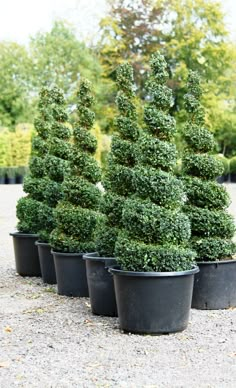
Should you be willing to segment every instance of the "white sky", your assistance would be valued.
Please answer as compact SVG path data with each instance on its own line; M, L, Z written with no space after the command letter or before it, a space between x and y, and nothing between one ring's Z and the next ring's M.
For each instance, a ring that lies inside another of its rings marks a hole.
M96 34L99 18L105 14L106 6L106 0L0 0L0 40L13 40L22 43L27 43L29 36L34 34L38 31L45 31L49 30L54 20L59 18L68 20L74 24L81 37L88 40ZM236 0L221 0L226 14L226 20L234 39L236 36Z

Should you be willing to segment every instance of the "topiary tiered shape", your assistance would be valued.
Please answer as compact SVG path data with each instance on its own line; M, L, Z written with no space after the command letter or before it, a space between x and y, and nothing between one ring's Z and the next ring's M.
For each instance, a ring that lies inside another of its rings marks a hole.
M45 158L48 151L48 146L47 141L53 118L52 117L51 107L53 100L50 91L50 89L45 87L40 91L38 107L39 114L34 123L37 134L33 139L32 144L32 153L29 164L29 175L25 177L23 186L24 192L29 194L27 196L20 199L17 204L17 216L19 221L17 227L20 232L29 233L38 233L43 228L45 223L48 218L51 218L51 214L43 203L45 190Z
M173 174L173 169L176 163L177 157L176 147L173 143L173 137L176 131L174 119L167 113L173 102L171 90L165 85L168 78L167 65L163 56L158 52L152 56L150 63L151 69L151 74L147 83L148 96L151 101L146 104L144 111L144 120L146 124L146 131L141 136L136 149L136 157L140 165L135 168L135 196L127 198L124 206L122 219L123 229L119 234L116 244L115 254L123 270L138 271L178 271L191 269L194 261L194 254L187 246L190 236L190 223L187 216L180 210L184 200L183 186Z
M45 174L43 198L44 208L46 214L44 227L39 232L39 239L44 242L49 242L50 234L55 226L53 211L57 204L62 198L62 184L66 171L68 168L68 162L70 154L70 148L69 140L71 135L71 131L65 123L68 119L68 116L66 112L65 101L63 91L56 86L55 86L50 89L51 103L51 111L52 119L47 142L48 153L45 157Z
M134 178L133 169L136 163L135 149L135 145L139 135L139 131L137 121L137 116L135 104L134 82L133 75L133 68L127 62L117 67L116 80L118 91L116 102L119 112L115 122L116 131L112 139L111 150L109 157L108 165L103 184L106 191L103 197L100 211L105 214L97 233L97 250L100 256L114 257L115 244L121 224L123 206L126 198L134 192Z
M230 258L236 250L235 245L231 240L235 232L235 228L233 218L227 213L226 209L229 204L229 197L224 187L216 182L216 178L222 174L224 169L223 163L218 159L211 155L215 147L215 143L213 135L204 125L204 110L200 101L202 94L199 75L195 72L191 71L188 77L188 91L185 97L185 107L189 117L185 129L184 137L187 146L183 161L183 166L185 189L187 196L187 200L185 211L188 215L191 222L192 236L191 243L192 247L197 253L197 261L212 261Z
M94 99L91 90L91 84L86 80L81 80L78 95L78 103L77 107L78 115L78 125L73 127L73 141L69 158L69 168L62 186L63 192L63 199L57 205L55 211L56 228L52 231L50 239L51 245L55 251L73 253L81 253L90 252L95 251L94 234L98 219L98 210L101 195L100 191L96 185L99 181L101 177L101 171L94 157L97 143L95 138L90 131L94 123L95 115L91 109Z

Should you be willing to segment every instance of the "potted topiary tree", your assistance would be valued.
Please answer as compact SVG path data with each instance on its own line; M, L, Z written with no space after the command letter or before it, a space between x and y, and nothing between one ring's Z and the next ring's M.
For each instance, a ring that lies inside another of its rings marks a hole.
M135 107L135 97L134 88L133 69L128 63L124 63L117 68L117 74L116 78L118 89L118 93L116 101L119 110L119 114L116 120L116 132L112 139L111 150L105 175L103 184L106 190L101 202L100 210L103 214L103 218L97 230L96 246L97 253L83 255L86 262L87 276L92 313L99 315L113 316L117 315L113 278L107 270L109 266L116 264L114 256L115 243L121 223L122 210L126 196L134 192L133 181L133 168L135 165L135 146L139 133L137 122L137 115Z
M32 145L32 154L29 165L29 175L25 177L23 188L27 196L21 198L17 204L17 216L19 221L17 225L18 232L10 233L13 237L14 249L15 253L16 269L19 274L23 276L40 276L41 273L38 254L38 250L35 243L38 238L38 233L42 228L46 221L44 220L51 216L43 204L45 186L44 182L45 170L44 160L47 152L47 145L46 141L51 123L51 118L50 106L51 102L50 95L48 88L43 88L40 93L38 108L39 112L39 116L35 120L35 128L38 135L34 137Z
M231 182L235 183L236 181L236 156L235 156L231 158L230 161L230 178Z
M101 172L96 161L93 156L96 150L96 138L91 134L90 130L93 126L95 117L94 112L90 109L94 101L91 91L90 83L86 80L81 80L78 95L78 103L77 108L79 117L77 126L74 126L73 133L73 144L70 156L70 169L63 183L63 200L58 203L55 211L56 227L51 234L50 240L53 250L58 288L58 293L62 295L75 296L88 296L88 290L85 263L82 257L85 252L94 252L95 248L94 235L96 226L98 219L98 214L97 210L100 202L100 190L95 186L99 181L101 176Z
M140 165L135 169L135 195L126 199L122 216L123 230L119 233L115 248L115 254L121 269L115 268L109 270L114 274L115 289L120 327L125 331L137 333L166 333L180 331L186 328L188 320L191 304L194 274L199 270L194 265L194 253L187 246L190 235L190 223L187 216L180 210L184 200L184 194L182 185L172 172L177 160L176 146L171 141L175 132L175 121L168 113L169 108L173 105L173 99L171 91L165 84L168 77L167 65L163 56L158 52L152 56L150 63L152 71L147 83L149 103L145 106L144 115L147 131L140 136L137 149L137 156Z
M229 204L229 197L224 187L216 182L216 177L221 175L224 168L222 162L210 154L214 148L214 136L204 127L204 111L200 101L202 93L200 82L200 78L196 72L190 72L188 79L188 91L185 97L185 106L189 116L184 135L187 146L185 155L183 159L183 171L186 175L184 179L187 201L185 208L185 212L190 217L192 231L191 246L197 253L197 261L200 271L195 278L192 307L203 309L218 309L236 306L236 260L232 260L234 254L236 250L235 244L231 240L234 235L235 229L233 218L227 213L226 209Z
M42 278L45 283L52 284L56 283L56 277L54 261L49 242L50 234L55 226L54 221L53 209L57 206L58 201L62 199L62 188L61 186L67 166L70 150L70 146L69 142L70 136L70 129L65 124L68 118L65 108L65 101L62 90L55 86L49 90L51 101L51 111L52 119L47 140L47 144L48 152L45 157L45 171L43 201L45 209L45 213L49 215L45 220L45 224L42 229L38 231L39 239L36 243L39 252L39 256Z

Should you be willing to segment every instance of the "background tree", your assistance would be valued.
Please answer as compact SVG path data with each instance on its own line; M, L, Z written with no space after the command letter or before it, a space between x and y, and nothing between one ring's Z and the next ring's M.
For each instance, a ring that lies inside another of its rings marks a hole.
M12 127L21 122L32 122L32 112L29 91L33 89L31 87L32 77L31 79L32 71L29 55L25 47L13 42L0 42L0 91L1 89L0 98L0 127L8 126Z
M101 22L100 58L106 78L113 79L116 66L123 60L128 58L134 66L135 80L139 95L143 98L142 92L145 79L143 75L147 67L147 58L160 47L167 61L170 78L168 84L174 92L175 98L175 103L172 110L176 117L178 124L184 122L183 100L185 81L189 69L198 70L202 77L204 87L206 91L203 102L213 131L219 126L219 121L221 117L217 112L222 110L222 106L229 111L226 101L235 100L235 82L236 78L235 67L235 58L236 48L230 40L228 32L225 26L224 16L219 3L215 1L199 0L174 0L170 1L160 0L137 0L133 1L117 0L110 3L110 9L108 15ZM232 91L232 81L234 86Z

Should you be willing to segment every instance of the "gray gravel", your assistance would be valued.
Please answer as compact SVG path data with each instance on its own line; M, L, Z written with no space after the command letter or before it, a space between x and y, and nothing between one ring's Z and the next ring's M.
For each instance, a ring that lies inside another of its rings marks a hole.
M22 194L21 186L1 186L0 188L0 313L0 388L6 388L18 386L23 387L136 387L220 387L236 387L236 309L217 311L202 311L192 310L190 322L187 330L181 333L161 336L149 336L131 335L120 333L118 319L92 316L88 298L68 298L56 295L56 287L44 285L39 278L23 278L15 274L12 242L7 233L13 230L16 223L15 214L15 202ZM227 185L231 194L236 199L236 185ZM236 216L236 201L229 210Z

